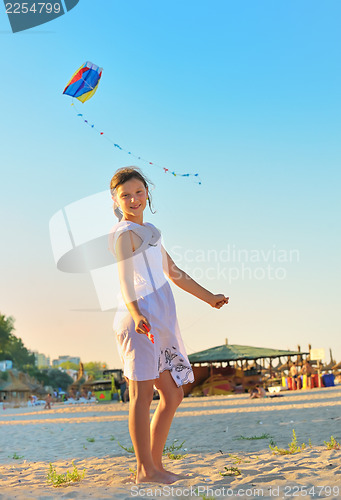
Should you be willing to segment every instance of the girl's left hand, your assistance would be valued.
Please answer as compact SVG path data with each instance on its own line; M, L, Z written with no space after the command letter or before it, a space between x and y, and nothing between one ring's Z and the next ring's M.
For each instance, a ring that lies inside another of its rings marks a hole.
M210 301L210 305L214 308L220 309L224 304L228 304L229 300L229 297L226 297L222 294L216 294L215 296L213 293Z

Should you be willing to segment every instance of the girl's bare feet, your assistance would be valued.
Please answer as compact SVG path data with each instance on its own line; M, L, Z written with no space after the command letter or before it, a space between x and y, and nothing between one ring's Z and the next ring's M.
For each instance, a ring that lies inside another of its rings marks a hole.
M174 476L176 476L172 473L168 472L164 470L163 471L157 470L155 469L153 472L148 474L142 470L137 472L136 477L136 484L144 483L148 483L152 482L164 484L171 484L177 480Z
M162 465L158 470L165 473L170 474L174 477L174 481L176 481L184 478L188 478L188 474L179 474L169 471L167 471Z

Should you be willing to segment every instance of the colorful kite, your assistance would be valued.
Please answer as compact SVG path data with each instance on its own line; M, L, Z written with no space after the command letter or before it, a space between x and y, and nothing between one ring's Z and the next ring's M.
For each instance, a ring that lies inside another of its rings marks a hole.
M76 71L67 85L62 94L66 94L76 98L83 103L92 97L96 91L102 74L102 68L100 68L96 65L88 61Z
M102 69L90 62L87 62L77 70L74 74L64 90L63 93L79 100L83 103L92 97L96 91L102 74ZM115 148L128 154L140 161L145 163L163 169L164 173L169 173L175 176L190 177L194 177L195 182L200 185L201 181L198 173L182 173L182 174L172 171L167 168L145 159L140 156L133 154L130 150L126 149L118 144L104 133L102 130L96 128L94 124L91 124L77 108L72 101L72 106L78 117L81 117L85 124L89 126L112 144Z

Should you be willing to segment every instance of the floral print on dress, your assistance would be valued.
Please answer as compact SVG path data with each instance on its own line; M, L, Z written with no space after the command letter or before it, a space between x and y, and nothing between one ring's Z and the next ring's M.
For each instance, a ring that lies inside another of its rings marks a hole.
M172 348L167 348L161 351L158 360L158 366L159 374L166 370L169 370L173 379L178 387L187 383L192 382L194 378L192 369L191 365L186 363L183 357L177 350L175 346L170 347Z

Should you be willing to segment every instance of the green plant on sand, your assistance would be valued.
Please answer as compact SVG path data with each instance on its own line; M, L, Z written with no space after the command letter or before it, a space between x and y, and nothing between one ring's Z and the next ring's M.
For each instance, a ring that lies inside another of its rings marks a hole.
M335 450L340 450L341 448L341 446L339 442L338 443L332 435L330 441L324 441L324 443L326 446L328 450L337 449Z
M85 474L85 468L82 473L78 470L73 461L72 462L73 469L70 473L68 470L65 474L58 474L54 466L50 463L49 471L47 475L47 482L52 484L55 487L59 487L64 485L66 486L74 482L77 482L84 478Z
M226 472L220 472L220 475L223 476L237 476L241 475L241 470L236 467L229 467L229 468L225 466L224 468Z
M178 460L185 457L187 455L178 454L173 453L178 450L182 449L183 445L186 442L184 441L180 444L175 444L176 440L169 446L165 446L163 451L163 455L167 455L170 459L174 460ZM124 450L128 453L134 454L135 452L134 447L132 446L126 447L122 445L119 441L117 441L118 445Z
M234 464L237 465L241 464L242 463L251 463L251 460L249 460L239 457L236 455L229 454L229 457L234 460Z
M119 441L117 441L118 445L124 450L129 453L130 453L134 454L135 452L134 448L133 446L127 447L123 446Z
M292 441L287 445L289 446L288 450L282 448L278 448L278 445L275 446L271 444L270 443L269 447L273 452L273 454L286 455L290 454L294 454L303 451L306 447L306 446L303 442L301 446L297 446L297 439L296 434L294 428L293 431L293 437Z
M272 436L268 434L264 433L260 436L255 436L247 437L242 435L236 438L233 439L237 440L253 440L268 439L272 439Z
M135 479L136 478L137 472L137 470L129 467L129 469L128 469L131 474L131 477L132 475Z
M187 456L188 455L177 454L173 452L181 450L185 442L185 441L179 444L175 444L177 440L174 440L173 444L169 446L165 446L163 451L163 455L165 455L172 460L179 460Z
M172 453L168 453L167 456L169 459L174 460L181 460L181 459L186 457L188 455L176 454Z
M180 450L183 446L185 442L185 441L179 444L174 444L178 441L175 439L173 443L169 446L165 446L163 452L164 456L165 455L168 453L172 453L172 452Z

